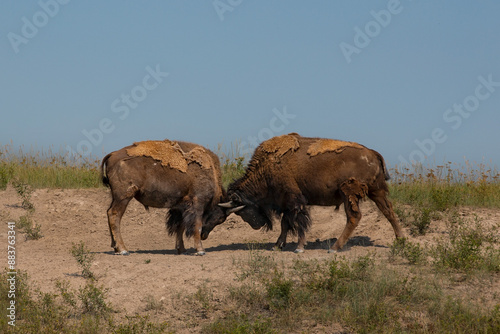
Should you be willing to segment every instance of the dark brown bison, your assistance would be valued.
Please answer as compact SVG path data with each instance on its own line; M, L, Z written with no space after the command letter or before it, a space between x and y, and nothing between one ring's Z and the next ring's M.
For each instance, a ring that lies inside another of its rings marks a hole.
M389 177L383 157L377 152L356 143L328 139L300 137L297 133L272 138L264 142L256 149L244 175L229 186L228 191L229 202L219 204L226 208L241 209L235 212L255 229L263 228L272 229L272 216L281 214L281 233L274 248L284 248L288 232L298 235L298 245L295 252L303 252L306 241L305 234L311 223L307 205L336 206L337 210L340 204L344 204L347 219L347 223L340 237L328 251L339 251L345 244L362 217L358 202L366 196L375 202L377 206L393 226L396 237L403 237L403 232L387 197L388 189L386 182ZM207 235L216 225L205 224L202 234Z
M112 202L107 212L112 246L117 254L128 254L120 233L120 222L130 200L134 198L146 207L169 208L166 223L167 228L170 235L176 234L176 249L179 254L184 253L183 232L188 237L193 236L197 256L205 254L201 241L201 229L203 223L216 225L225 221L227 209L220 208L217 204L226 197L222 185L219 159L213 152L196 144L184 142L173 142L166 140L140 142L111 153L104 157L101 166L102 182L111 188ZM104 175L104 165L107 169Z

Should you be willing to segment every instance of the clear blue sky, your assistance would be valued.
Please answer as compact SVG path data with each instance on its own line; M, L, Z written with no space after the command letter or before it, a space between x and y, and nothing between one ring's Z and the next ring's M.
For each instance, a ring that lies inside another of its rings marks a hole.
M413 160L428 163L475 161L500 165L500 1L395 1L253 1L247 0L187 1L74 1L60 0L20 1L8 0L0 3L0 89L1 95L0 144L44 148L102 155L140 140L165 138L192 141L214 149L219 142L228 147L240 140L242 150L251 151L255 144L274 135L297 132L305 136L315 136L356 141L382 153L390 165Z

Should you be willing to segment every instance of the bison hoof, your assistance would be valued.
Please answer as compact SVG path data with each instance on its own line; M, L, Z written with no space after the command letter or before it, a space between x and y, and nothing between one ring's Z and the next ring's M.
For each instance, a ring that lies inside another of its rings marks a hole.
M116 256L117 255L121 255L128 256L130 253L128 251L124 250L119 252L117 251L115 251Z
M281 247L277 245L274 246L270 249L273 251L282 251L284 246Z
M337 253L340 251L335 249L334 249L330 249L329 248L328 253Z
M304 253L304 249L300 249L299 248L295 249L294 253L299 254L300 253Z
M204 251L198 251L198 252L194 254L197 256L203 256L207 253Z

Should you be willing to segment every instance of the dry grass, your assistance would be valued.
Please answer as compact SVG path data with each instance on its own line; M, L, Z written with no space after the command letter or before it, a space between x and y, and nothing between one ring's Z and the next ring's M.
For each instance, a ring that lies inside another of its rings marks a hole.
M61 150L56 152L51 149L45 150L36 150L32 148L27 150L23 147L15 150L11 144L0 147L0 189L4 189L11 180L16 179L21 183L29 185L34 188L90 188L102 186L99 173L100 159L95 157L70 156Z
M463 165L449 162L445 164L432 167L426 167L422 165L415 165L410 167L400 168L396 167L390 171L391 177L390 183L391 198L395 201L419 207L427 207L440 212L458 206L491 207L500 208L500 172L494 167L488 166L482 163L478 164L467 162Z

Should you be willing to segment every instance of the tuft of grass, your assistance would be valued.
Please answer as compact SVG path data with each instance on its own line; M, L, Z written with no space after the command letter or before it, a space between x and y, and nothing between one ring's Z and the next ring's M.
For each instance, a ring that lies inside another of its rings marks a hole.
M227 188L230 183L244 175L246 167L245 163L246 159L239 151L239 143L231 144L230 149L223 150L223 145L219 144L217 148L217 154L219 157L221 164L222 182L224 187Z
M83 241L78 244L72 243L72 247L70 252L82 269L81 275L85 278L94 279L96 278L94 274L91 270L92 263L95 259L95 255L88 249Z
M455 215L448 225L449 233L449 238L439 240L438 244L431 250L434 260L434 265L439 268L449 268L466 271L477 270L483 270L489 272L500 272L500 253L498 245L500 241L497 230L500 226L488 229L483 226L477 216L472 219L464 219Z
M98 286L92 281L88 281L86 285L78 290L78 298L81 302L83 314L89 314L102 316L106 317L113 311L112 309L106 300L108 289Z
M43 237L41 230L41 225L37 224L33 225L32 217L35 211L35 206L31 201L31 197L33 190L30 186L15 179L12 183L18 195L22 201L21 207L26 211L25 215L20 216L19 220L17 223L17 227L20 232L25 233L26 240L37 240Z
M146 302L145 311L151 311L158 312L164 309L164 304L162 300L158 300L152 295L147 295L145 299Z
M239 263L240 272L236 274L240 280L244 280L245 278L254 276L261 277L267 276L269 272L275 269L277 265L272 257L268 252L261 250L259 246L254 244L249 244L248 247L249 248L248 259Z
M393 243L390 247L390 251L391 257L399 256L408 260L409 264L421 264L426 262L426 252L419 244L410 242L407 238L402 238L400 239L395 239Z
M31 201L31 196L33 192L33 188L27 184L26 184L22 182L17 179L12 180L12 184L18 195L21 198L22 202L21 207L27 211L30 212L34 211L34 205Z
M419 210L416 210L413 214L414 219L410 227L410 233L414 236L425 235L429 229L431 222L432 209L427 208L423 208Z
M293 281L285 277L283 272L276 271L270 280L265 284L267 293L267 298L269 301L269 305L271 310L280 309L286 309L290 307L292 295Z

